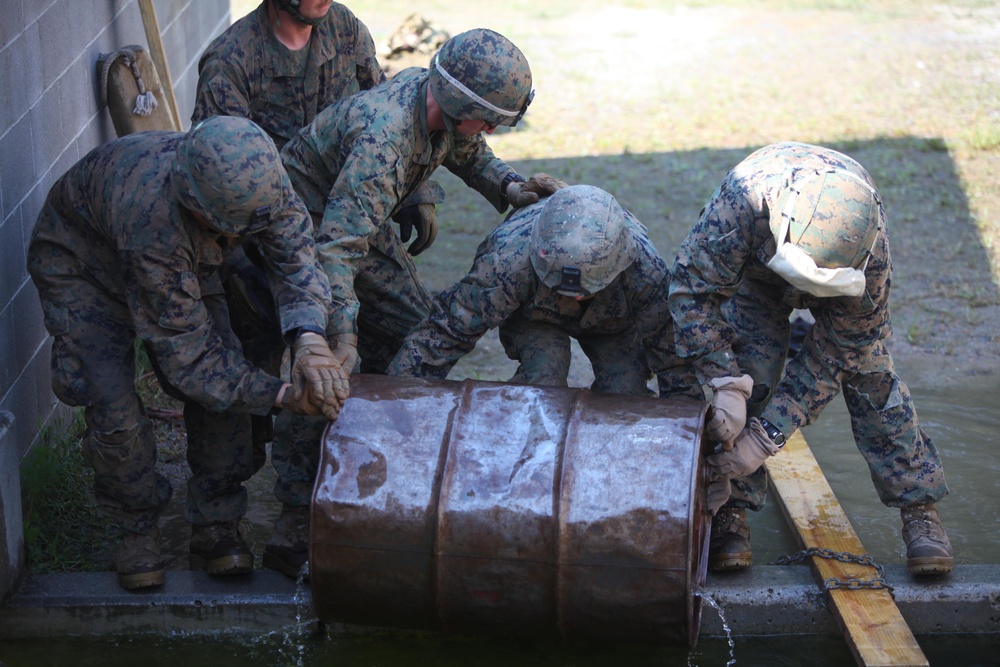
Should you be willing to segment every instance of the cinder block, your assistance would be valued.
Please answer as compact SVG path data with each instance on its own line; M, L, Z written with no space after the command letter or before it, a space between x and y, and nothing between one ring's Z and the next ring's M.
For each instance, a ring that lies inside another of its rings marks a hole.
M25 115L0 138L0 154L3 158L0 162L0 180L4 191L2 219L6 219L31 189L37 176L34 165L30 123L30 115Z

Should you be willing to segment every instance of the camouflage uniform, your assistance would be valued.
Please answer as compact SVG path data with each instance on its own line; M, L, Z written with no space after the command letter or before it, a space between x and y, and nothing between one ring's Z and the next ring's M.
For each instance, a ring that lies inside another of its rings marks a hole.
M484 196L500 213L509 206L500 189L501 181L514 170L495 156L480 134L465 137L449 132L427 131L425 98L428 75L424 68L410 68L380 87L341 101L320 113L314 121L282 149L282 159L295 188L312 214L319 258L329 277L336 305L330 333L358 333L359 301L367 306L360 316L371 324L366 330L380 331L391 342L385 359L374 361L386 366L408 332L428 313L430 297L417 274L415 265L389 221L409 193L426 181L439 165L443 165Z
M480 244L470 272L457 284L435 296L432 314L411 332L388 370L390 374L444 379L457 361L475 347L477 341L489 330L497 327L508 356L521 364L511 382L566 386L570 362L570 337L575 338L593 365L595 379L592 389L606 393L646 395L649 372L653 369L666 393L676 393L684 385L679 378L667 301L669 276L665 262L654 247L644 226L630 213L625 212L628 229L634 241L635 260L606 286L582 302L560 294L542 282L531 263L532 229L547 200L516 211Z
M279 149L303 127L310 123L320 111L338 100L381 83L386 78L376 58L374 42L366 26L344 5L333 3L324 22L313 28L308 48L293 52L279 42L271 30L267 14L267 2L262 2L256 10L238 21L211 43L199 61L199 79L192 124L214 115L228 115L248 118L262 127L271 137Z
M152 132L129 135L94 149L53 185L36 224L28 251L28 269L40 294L47 331L53 336L52 379L54 393L68 405L84 406L88 432L83 444L84 454L95 469L95 495L128 532L142 534L152 531L170 495L169 482L155 471L156 448L149 422L135 388L134 340L141 340L166 391L185 402L184 415L188 433L188 459L193 473L188 486L188 519L199 526L236 519L245 511L246 492L241 483L253 473L248 442L249 414L268 415L283 382L246 362L231 331L217 271L232 242L204 229L178 202L170 173L183 133ZM308 217L286 178L281 186L286 207L271 214L271 225L259 233L265 257L278 276L274 284L284 330L326 327L329 296L327 279L316 265Z
M386 79L377 60L374 43L368 28L345 6L333 2L324 21L313 27L308 47L296 52L286 47L274 36L268 18L266 0L256 10L239 20L209 45L199 63L199 78L191 125L217 114L249 118L265 130L279 149L322 110L339 99L372 88ZM255 365L275 375L279 374L285 349L256 241L247 236L241 247L228 256L221 270L233 328L247 356ZM259 469L266 460L265 446L273 436L270 416L253 417L254 468Z
M429 314L431 300L411 258L389 221L409 193L426 181L439 165L443 165L484 196L501 213L509 204L499 189L504 178L515 171L495 156L480 134L464 137L452 132L428 132L426 121L427 69L409 68L379 87L339 102L325 110L282 149L282 159L294 186L312 215L319 259L329 278L334 304L328 335L360 333L359 344L367 337L378 336L382 352L375 358L364 359L365 349L361 347L363 371L382 372L392 359L408 332ZM278 415L271 460L280 474L274 494L288 505L308 505L319 454L317 445L326 420Z
M670 305L679 356L694 361L699 382L704 385L714 378L748 373L755 380L747 414L764 417L786 435L814 421L840 390L844 392L856 444L866 460L879 497L886 506L899 507L938 500L948 493L936 446L920 428L909 391L896 374L886 341L890 335L889 296L891 265L885 220L865 269L866 289L862 296L820 298L793 287L765 266L777 249L769 224L771 210L799 173L834 168L853 173L875 188L872 179L859 163L833 150L796 143L779 143L758 150L730 171L701 213L699 221L682 244L671 272ZM749 476L734 481L730 504L759 509L765 500L766 478L764 467ZM794 308L810 310L816 321L799 352L783 367L790 334L789 315Z

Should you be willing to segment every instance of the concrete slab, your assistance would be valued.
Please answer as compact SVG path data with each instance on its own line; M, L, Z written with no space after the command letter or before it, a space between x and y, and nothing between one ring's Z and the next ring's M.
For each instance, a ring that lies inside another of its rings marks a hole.
M297 626L301 631L320 624L312 612L312 595L307 586L300 586L280 573L260 570L247 577L217 578L195 571L170 571L165 586L154 592L126 592L118 586L115 573L48 574L28 577L14 596L0 610L0 639L155 634L189 634L226 632L262 634ZM704 591L721 607L734 637L801 634L840 635L833 617L825 606L825 598L805 565L791 566L756 566L745 572L710 575ZM886 578L893 585L896 602L914 634L973 633L1000 634L1000 566L992 565L960 565L953 574L936 581L919 582L911 578L902 566L886 566ZM723 619L708 603L703 608L701 637L724 636ZM329 629L334 633L366 633L374 629L338 625Z

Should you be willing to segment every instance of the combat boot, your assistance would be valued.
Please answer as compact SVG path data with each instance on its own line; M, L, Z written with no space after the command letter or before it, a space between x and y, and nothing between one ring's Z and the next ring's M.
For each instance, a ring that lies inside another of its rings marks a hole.
M309 535L309 506L295 506L284 504L280 515L276 521L272 534L265 546L262 559L264 567L280 571L293 578L297 578L301 575L304 579L308 579Z
M243 539L239 527L240 519L201 526L193 524L190 543L191 569L206 569L211 575L228 575L249 573L253 570L254 556Z
M750 530L746 520L746 509L737 507L723 506L713 518L710 538L708 564L709 569L715 571L725 571L745 569L752 565L752 552L749 540Z
M950 573L954 567L953 551L948 536L940 523L935 505L931 503L913 505L900 510L903 524L902 536L906 545L907 567L909 572L914 575L932 575Z
M129 590L163 585L165 579L164 566L160 553L159 538L159 531L155 530L148 534L142 535L125 531L123 540L116 554L116 567L120 585L124 588Z

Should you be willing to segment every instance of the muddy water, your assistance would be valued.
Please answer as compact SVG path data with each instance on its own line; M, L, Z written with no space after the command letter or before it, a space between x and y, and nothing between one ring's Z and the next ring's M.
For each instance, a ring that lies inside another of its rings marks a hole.
M950 493L937 507L955 549L956 563L985 564L1000 562L1000 434L1000 380L994 379L971 383L958 389L938 390L911 386L920 423L937 445L943 461ZM823 413L817 423L803 429L803 434L863 544L876 561L886 565L905 563L905 550L901 541L899 513L882 505L878 499L864 462L854 444L847 412L842 399L838 398ZM770 562L783 555L782 550L798 548L785 527L776 503L771 499L763 512L751 516L756 562Z

